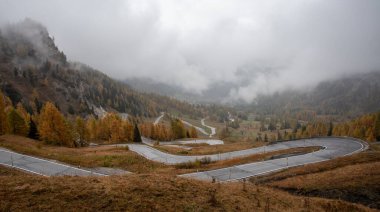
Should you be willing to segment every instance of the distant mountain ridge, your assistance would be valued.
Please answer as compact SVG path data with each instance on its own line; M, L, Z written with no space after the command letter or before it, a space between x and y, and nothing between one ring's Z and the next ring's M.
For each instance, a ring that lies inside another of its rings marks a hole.
M238 108L259 113L270 114L278 114L295 113L302 110L310 110L320 115L341 115L349 117L355 117L362 114L375 112L380 110L380 71L374 71L374 72L362 74L357 74L345 77L341 79L322 82L317 85L314 89L307 91L291 90L287 90L269 95L260 95L250 104L242 102L230 102ZM136 78L132 80L128 79L126 80L133 88L143 91L175 96L177 98L190 100L194 102L201 102L222 103L229 94L232 88L237 88L238 84L228 83L213 84L210 88L201 94L193 94L189 92L185 92L180 88L166 84L156 82L152 79L140 78Z
M380 110L380 72L370 72L372 73L357 74L336 80L322 82L310 91L289 91L279 92L272 95L262 95L257 98L254 103L247 107L251 110L259 113L270 114L294 114L298 112L307 110L312 111L317 115L334 115L343 116L349 118L353 118L363 114L376 112Z
M153 79L145 77L135 77L131 78L128 78L123 81L125 82L133 88L141 92L154 93L162 95L171 96L175 98L183 100L194 103L218 103L222 102L229 93L232 88L237 87L237 85L229 82L217 82L210 85L209 88L204 91L200 94L190 92L185 90L179 86L166 84L167 83L158 82Z

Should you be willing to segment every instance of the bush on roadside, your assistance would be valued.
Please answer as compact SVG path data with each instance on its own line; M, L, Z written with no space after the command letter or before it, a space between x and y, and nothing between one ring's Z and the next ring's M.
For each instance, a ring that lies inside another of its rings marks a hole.
M188 169L199 168L203 165L206 165L211 163L212 162L210 157L204 157L199 160L198 159L194 161L190 161L177 164L174 166L178 169Z

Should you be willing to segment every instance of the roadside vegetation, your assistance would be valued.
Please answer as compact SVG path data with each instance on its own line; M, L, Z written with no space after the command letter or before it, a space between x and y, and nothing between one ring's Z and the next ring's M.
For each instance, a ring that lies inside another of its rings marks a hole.
M294 196L287 193L264 186L259 186L248 183L236 183L222 184L202 182L179 177L163 175L137 175L102 177L43 177L29 174L0 166L0 211L24 211L29 210L48 211L57 211L71 209L82 211L86 210L97 211L208 211L327 211L371 211L370 209L360 205L350 203L340 200L333 200Z
M275 158L281 157L285 155L298 154L305 154L320 150L320 147L302 147L298 148L293 148L265 153L258 154L242 157L230 159L219 161L211 161L210 157L205 156L205 157L193 162L189 162L181 163L174 166L178 169L192 169L195 171L203 171L215 169L224 168L236 165L268 160Z
M184 155L198 155L217 154L221 153L234 151L247 149L262 146L266 144L267 143L261 142L237 142L235 143L228 143L221 145L196 144L194 145L190 144L186 144L183 146L188 146L193 148L190 150L184 150L183 148L170 146L161 145L159 146L155 146L155 148L159 149L159 150L173 154Z

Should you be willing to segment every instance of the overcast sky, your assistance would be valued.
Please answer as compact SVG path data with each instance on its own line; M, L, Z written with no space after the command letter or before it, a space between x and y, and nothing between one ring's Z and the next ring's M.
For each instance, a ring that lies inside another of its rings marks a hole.
M380 69L380 0L225 0L131 0L115 0L111 1L97 0L0 0L0 24L16 22L28 17L40 22L46 26L59 48L65 52L69 60L83 62L119 79L136 76L148 76L160 81L179 85L188 90L200 93L214 82L226 81L240 83L240 87L231 91L229 95L231 99L240 98L249 101L253 99L260 93L269 93L287 88L301 88L314 85L323 80L336 78L355 73L363 73Z

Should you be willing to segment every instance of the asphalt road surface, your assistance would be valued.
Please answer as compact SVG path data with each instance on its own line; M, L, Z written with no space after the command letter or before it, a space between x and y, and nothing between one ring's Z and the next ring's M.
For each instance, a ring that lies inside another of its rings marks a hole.
M100 173L82 169L60 163L54 161L42 159L13 152L5 149L0 149L0 164L11 167L19 169L36 174L46 176L61 176L65 175L76 176L106 176L106 174L102 174Z
M356 153L367 149L367 144L358 140L350 138L339 138L327 137L325 138L316 138L282 142L267 146L219 154L196 156L182 156L165 153L146 145L140 144L119 144L116 146L128 146L130 150L135 152L151 160L168 164L176 164L191 161L199 160L205 157L209 157L212 161L242 157L254 154L269 152L291 148L313 146L319 146L323 147L321 150L311 153L283 158L234 166L221 169L185 174L180 176L205 180L232 181L263 174L290 167L319 162ZM80 176L107 176L107 174L86 170L48 160L38 158L13 152L0 148L0 164L20 169L37 174L47 176L73 175Z
M266 148L270 148L269 152L278 149L282 149L282 145L286 146L289 148L304 146L322 146L323 149L312 153L277 159L234 166L226 168L201 172L186 174L180 176L204 180L229 181L234 181L254 176L261 175L287 168L312 163L320 162L356 153L364 150L368 147L366 143L350 138L317 138L315 139L309 139L285 142L271 146L267 146Z
M293 148L301 147L320 146L325 148L321 150L310 154L306 154L307 158L309 157L315 159L315 157L327 159L337 157L354 152L361 149L363 145L361 142L348 138L344 139L340 138L316 138L314 139L307 139L291 141L281 142L272 145L255 148L224 153L208 155L192 156L185 156L175 155L163 152L151 147L145 145L135 144L127 144L130 150L135 152L145 157L150 160L167 164L178 164L180 163L198 160L207 157L214 161L230 159L242 157L260 153L262 153Z
M253 176L260 175L286 168L312 163L314 163L348 155L362 151L367 148L366 143L350 138L342 138L326 137L324 138L318 138L297 140L277 143L272 145L249 149L218 154L197 156L182 156L165 153L153 148L144 145L132 144L128 145L131 151L134 151L139 154L148 159L167 164L175 164L198 160L207 157L213 161L237 158L251 155L261 153L300 147L320 146L323 147L321 150L311 153L283 158L234 166L226 168L201 172L186 174L181 176L205 180L230 181L237 180Z

